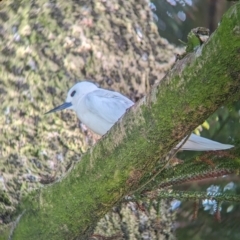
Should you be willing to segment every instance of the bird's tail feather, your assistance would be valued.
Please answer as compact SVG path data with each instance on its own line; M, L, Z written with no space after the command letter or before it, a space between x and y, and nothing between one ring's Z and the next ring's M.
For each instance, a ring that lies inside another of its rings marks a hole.
M206 138L201 137L194 134L191 134L189 138L186 142L181 148L181 150L198 151L205 151L218 150L222 150L229 149L235 146L232 145L219 143L220 142L213 141ZM184 140L183 140L175 147L178 148Z

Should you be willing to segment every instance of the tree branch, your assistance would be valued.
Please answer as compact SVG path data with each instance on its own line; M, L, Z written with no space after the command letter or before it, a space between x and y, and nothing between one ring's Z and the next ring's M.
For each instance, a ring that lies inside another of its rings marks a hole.
M206 192L186 191L180 191L168 190L170 191L163 190L165 191L160 191L156 193L151 194L151 193L148 194L148 198L151 197L158 200L163 199L180 199L197 200L201 200L206 199L220 201L228 202L232 202L239 203L240 201L240 195L232 194L219 193L215 195L212 195Z
M170 162L169 166L163 170L153 180L153 181L146 186L146 190L155 189L157 185L161 189L189 182L197 181L209 178L213 178L223 176L229 174L238 174L240 168L239 153L239 148L235 148L235 149L227 152L225 151L213 151L201 154L201 156L193 157L186 159L179 164L172 163ZM155 170L162 169L164 164L158 164Z

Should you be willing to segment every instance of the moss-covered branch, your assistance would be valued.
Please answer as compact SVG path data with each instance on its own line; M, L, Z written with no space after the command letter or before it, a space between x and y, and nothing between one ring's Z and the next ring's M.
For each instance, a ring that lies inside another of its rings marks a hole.
M239 98L240 86L239 44L240 40L240 4L236 4L225 15L219 27L206 44L195 53L190 54L185 58L177 63L165 78L152 89L151 93L139 101L94 147L90 149L62 180L48 187L42 188L25 198L20 208L26 210L14 232L13 239L31 239L35 238L42 239L87 239L92 232L95 224L108 210L130 191L139 188L139 180L149 178L160 156L163 156L183 138L220 106L225 103Z

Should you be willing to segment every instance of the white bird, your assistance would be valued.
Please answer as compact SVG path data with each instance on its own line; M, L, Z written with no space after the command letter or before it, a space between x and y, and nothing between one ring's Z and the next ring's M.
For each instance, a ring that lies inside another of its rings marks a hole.
M71 109L75 111L80 121L84 124L91 130L99 135L104 135L125 113L127 109L131 107L134 103L129 99L121 94L117 92L104 89L100 88L93 83L86 81L76 83L69 91L65 103L53 109L46 113L46 114L58 111L65 109ZM188 140L184 144L181 148L181 150L202 151L217 150L221 150L228 149L233 147L233 145L224 144L201 137L194 134L191 134ZM177 148L181 145L181 141L176 147Z

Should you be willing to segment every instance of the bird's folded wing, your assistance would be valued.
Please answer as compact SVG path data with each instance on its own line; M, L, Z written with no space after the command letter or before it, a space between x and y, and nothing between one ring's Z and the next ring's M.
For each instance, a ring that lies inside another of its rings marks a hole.
M131 100L124 96L119 93L107 90L100 89L102 90L97 90L90 93L85 96L85 103L88 110L109 122L110 123L115 123L126 111L126 110L134 104Z

